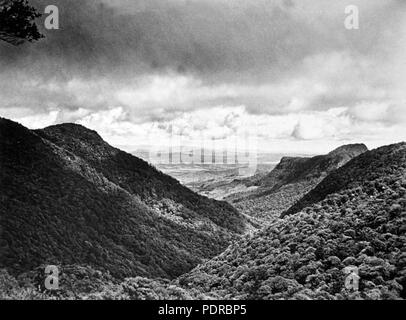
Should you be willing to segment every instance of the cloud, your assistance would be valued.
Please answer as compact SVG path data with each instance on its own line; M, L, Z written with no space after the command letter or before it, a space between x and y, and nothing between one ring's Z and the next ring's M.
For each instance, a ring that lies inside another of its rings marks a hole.
M350 119L344 115L345 109L341 108L337 109L332 109L323 113L317 112L319 113L305 114L300 116L298 122L295 126L292 133L293 138L301 140L317 140L335 138L340 136L342 137L349 132L349 127L351 123Z
M351 139L392 142L405 137L398 128L406 124L406 67L404 57L406 46L406 14L405 1L355 0L350 3L360 6L360 30L349 31L344 28L344 9L349 1L302 0L254 0L142 0L138 1L116 0L54 0L60 11L61 30L43 30L47 38L37 43L16 47L0 42L0 114L16 119L33 128L61 122L80 122L96 129L116 143L124 144L128 141L141 141L146 129L156 140L165 140L170 127L193 139L202 133L210 134L217 139L233 134L243 122L253 121L263 145L270 145L275 141L309 144L313 141L346 141ZM41 10L50 3L44 0L31 0Z
M405 123L406 119L406 104L398 105L394 102L388 101L376 103L377 102L364 102L357 104L349 110L349 114L358 120L372 123L377 122L382 122L390 124L394 124Z

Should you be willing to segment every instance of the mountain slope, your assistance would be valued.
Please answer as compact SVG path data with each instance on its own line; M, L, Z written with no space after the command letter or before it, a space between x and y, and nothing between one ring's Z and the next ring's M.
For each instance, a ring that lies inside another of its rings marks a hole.
M204 293L220 298L261 299L387 299L406 298L406 143L381 148L359 156L340 169L330 174L319 186L328 185L338 178L335 188L328 189L329 195L322 201L305 208L299 213L289 215L282 219L277 219L266 229L231 246L222 254L179 278L179 284L186 288L195 288ZM357 267L359 275L359 292L345 288L345 280L347 276L344 271L347 266Z
M162 207L162 202L175 206L182 205L181 214L186 215L193 215L197 214L210 220L217 225L238 233L243 230L243 223L239 214L228 203L215 201L201 196L182 185L175 179L158 171L146 162L127 153L112 147L102 140L96 132L89 130L82 126L74 124L63 124L36 131L39 135L60 147L76 155L85 161L112 182L130 193L138 195L144 203L156 207ZM162 208L162 214L176 216L177 212L170 212L172 208Z
M259 186L277 189L284 185L297 182L301 180L307 180L318 179L324 176L338 168L353 158L363 153L369 149L363 144L355 144L342 146L325 155L316 156L311 158L307 158L293 157L295 158L283 157L278 165L273 171L258 182Z
M0 241L0 268L4 267L15 273L31 270L41 264L88 264L107 271L119 278L138 275L152 277L172 278L189 270L203 260L221 252L244 228L244 219L230 205L201 197L182 186L175 180L154 169L145 162L108 145L96 133L81 126L71 124L52 127L44 130L31 131L16 123L0 118L0 221L2 226Z
M313 188L329 174L355 157L367 151L367 147L362 144L343 145L326 155L315 156L311 158L295 157L286 157L282 158L279 164L267 175L251 184L259 187L254 191L246 194L240 194L225 198L231 202L239 209L251 215L268 221L290 207L296 201Z
M371 189L371 193L375 186L370 186L376 178L385 175L389 175L394 170L398 169L399 164L405 163L404 153L405 143L399 143L399 144L383 147L373 151L366 152L349 162L344 166L333 172L312 190L281 215L292 214L299 211L305 207L324 199L330 194L339 192L340 190L353 188L368 185Z

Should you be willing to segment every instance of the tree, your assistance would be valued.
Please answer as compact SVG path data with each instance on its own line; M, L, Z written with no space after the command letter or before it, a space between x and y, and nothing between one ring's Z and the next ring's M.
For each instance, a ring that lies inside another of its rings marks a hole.
M34 7L30 6L27 0L0 0L0 39L14 45L19 45L27 41L31 42L43 38L43 36L39 31L37 26L35 23L35 19L41 16Z

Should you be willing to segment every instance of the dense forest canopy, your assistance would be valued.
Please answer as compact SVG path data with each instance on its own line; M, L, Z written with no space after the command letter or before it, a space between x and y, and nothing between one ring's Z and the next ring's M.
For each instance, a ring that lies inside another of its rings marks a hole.
M243 232L245 223L243 217L229 204L202 197L183 186L176 180L164 174L140 159L110 146L97 133L79 125L69 124L50 127L44 130L30 130L14 122L0 118L0 217L2 229L0 268L6 268L13 274L29 271L42 264L70 264L89 265L108 272L115 277L138 276L173 278L191 269L199 263L223 251L231 240Z
M14 122L0 118L0 216L2 229L0 271L0 299L251 299L406 299L406 142L362 152L337 169L335 156L327 161L311 161L311 170L306 170L304 183L314 182L308 176L319 176L326 164L333 169L323 179L280 216L275 214L265 227L255 232L244 217L229 204L200 196L138 158L110 146L96 132L75 124L56 125L42 130L30 130ZM44 290L44 265L56 264L60 271L61 291ZM347 267L358 271L359 285L357 290L346 287ZM289 195L289 188L276 196Z

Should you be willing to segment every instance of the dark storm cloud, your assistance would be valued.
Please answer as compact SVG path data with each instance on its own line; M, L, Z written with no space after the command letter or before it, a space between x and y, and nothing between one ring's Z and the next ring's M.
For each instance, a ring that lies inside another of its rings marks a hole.
M59 77L70 77L75 74L84 77L104 75L121 78L127 74L151 72L171 72L199 74L215 81L217 75L237 79L252 75L260 82L262 77L278 77L292 70L307 55L322 50L337 49L349 44L338 40L345 31L342 27L342 19L338 20L334 32L329 32L328 27L321 28L312 20L317 20L316 16L310 19L300 19L290 12L295 8L293 1L224 1L166 1L84 0L31 0L33 4L42 11L45 6L51 3L57 5L60 10L61 31L43 30L46 35L46 39L34 45L12 48L1 43L1 61L10 68L23 66L34 69L36 74L45 74L48 78L50 72ZM354 40L353 45L358 47L357 41Z
M185 113L212 107L242 107L251 115L278 115L328 111L332 108L357 108L347 114L354 118L361 118L364 108L380 108L405 98L400 84L405 82L399 71L404 60L403 19L405 2L396 0L354 0L350 3L359 5L361 30L351 31L344 28L344 9L349 3L345 0L127 0L29 0L42 12L46 5L55 4L60 10L60 30L42 30L46 38L36 43L15 47L0 42L0 113L18 118L31 111L31 116L41 115L45 124L54 111L58 117L49 121L77 121L89 116L94 123L102 123L104 118L117 117L117 128L122 128L123 119L134 124L169 121L180 117ZM303 120L300 127L302 134L307 132Z

